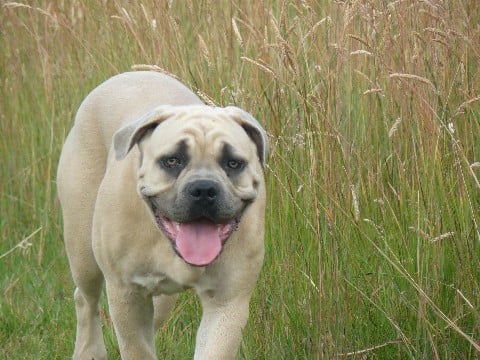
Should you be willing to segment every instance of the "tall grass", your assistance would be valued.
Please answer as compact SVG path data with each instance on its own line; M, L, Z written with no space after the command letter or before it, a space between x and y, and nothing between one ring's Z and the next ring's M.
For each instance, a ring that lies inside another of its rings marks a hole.
M266 262L254 298L239 357L246 359L327 359L331 358L428 359L472 359L480 357L480 112L480 8L475 1L408 0L298 1L146 1L142 2L69 0L61 1L3 2L0 14L0 155L0 274L0 351L7 359L66 358L72 353L75 325L71 282L63 250L61 223L55 198L54 174L61 146L81 99L97 84L114 74L132 69L147 68L170 72L197 91L207 103L221 105L236 104L255 114L266 126L273 146L266 172L270 197L267 211ZM201 309L192 294L185 294L157 339L158 356L169 359L190 359ZM112 358L119 356L107 310L104 315L105 338Z

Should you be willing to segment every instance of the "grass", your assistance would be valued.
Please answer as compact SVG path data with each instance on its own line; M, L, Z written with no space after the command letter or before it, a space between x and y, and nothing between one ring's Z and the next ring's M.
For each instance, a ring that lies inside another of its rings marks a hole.
M255 114L267 127L272 146L266 173L270 197L267 211L266 262L252 305L239 356L243 359L480 359L480 120L480 10L474 1L388 1L376 0L330 1L146 1L142 2L67 0L59 2L34 1L23 4L3 1L0 16L0 157L0 348L4 359L64 359L72 355L75 329L72 285L62 243L62 228L55 193L55 171L60 149L79 103L90 90L111 75L147 64L171 73L196 90L207 102L221 105L236 104ZM171 318L157 337L157 353L162 359L192 359L195 333L201 310L193 294L183 294ZM107 311L103 327L110 358L120 358Z

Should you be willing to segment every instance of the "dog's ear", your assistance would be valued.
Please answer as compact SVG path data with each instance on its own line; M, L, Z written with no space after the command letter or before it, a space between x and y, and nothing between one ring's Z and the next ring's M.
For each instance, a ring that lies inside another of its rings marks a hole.
M129 152L136 143L138 143L148 130L154 128L163 121L174 115L174 106L163 105L158 107L136 120L128 124L121 128L114 134L113 143L116 159L119 160L123 159Z
M267 134L266 132L260 124L252 115L241 109L237 107L233 106L229 106L225 108L225 109L230 116L242 127L255 144L257 148L258 157L263 167L265 166L269 148Z

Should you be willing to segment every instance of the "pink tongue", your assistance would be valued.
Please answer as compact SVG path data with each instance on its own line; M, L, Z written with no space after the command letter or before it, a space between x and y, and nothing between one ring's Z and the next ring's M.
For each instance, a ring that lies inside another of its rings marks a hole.
M190 264L198 266L204 266L210 264L218 256L221 251L222 247L218 226L212 222L207 220L201 220L182 224L181 223L175 240L177 249L184 260Z

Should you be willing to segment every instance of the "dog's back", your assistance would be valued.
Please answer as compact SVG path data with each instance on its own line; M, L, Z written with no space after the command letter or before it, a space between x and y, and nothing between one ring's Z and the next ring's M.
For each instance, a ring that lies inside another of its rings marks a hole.
M103 146L103 152L108 152L114 132L123 125L143 115L148 109L152 109L159 105L167 104L172 105L187 105L204 104L199 98L180 82L167 75L161 73L145 71L122 73L111 78L93 90L84 100L78 110L72 132L82 146L88 144L94 147ZM93 151L98 155L98 148Z

